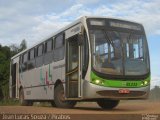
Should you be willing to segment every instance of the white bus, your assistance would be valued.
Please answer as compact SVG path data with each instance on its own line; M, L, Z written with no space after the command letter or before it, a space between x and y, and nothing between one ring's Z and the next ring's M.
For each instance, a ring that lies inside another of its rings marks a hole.
M53 106L65 108L72 108L77 102L84 101L94 101L98 103L98 105L104 109L111 109L117 106L120 100L129 99L131 100L136 99L147 99L150 88L150 64L148 47L145 32L143 26L138 23L123 20L101 17L94 17L84 16L38 43L14 56L11 59L10 82L9 86L10 90L10 97L19 99L22 105L33 105L33 102L42 101L49 101Z

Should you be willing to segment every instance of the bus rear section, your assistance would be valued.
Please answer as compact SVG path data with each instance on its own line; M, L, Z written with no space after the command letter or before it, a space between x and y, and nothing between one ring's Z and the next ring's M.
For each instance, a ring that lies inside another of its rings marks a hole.
M18 82L19 78L19 56L16 57L11 59L10 68L10 72L9 87L9 92L10 98L17 99L19 96L19 89L18 91L19 87L18 89L19 81Z

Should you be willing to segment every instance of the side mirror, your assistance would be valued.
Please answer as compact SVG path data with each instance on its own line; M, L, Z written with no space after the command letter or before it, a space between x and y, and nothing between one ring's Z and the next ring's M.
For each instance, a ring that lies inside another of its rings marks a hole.
M82 34L80 34L82 33L78 34L78 44L79 46L83 45L83 38L84 38Z

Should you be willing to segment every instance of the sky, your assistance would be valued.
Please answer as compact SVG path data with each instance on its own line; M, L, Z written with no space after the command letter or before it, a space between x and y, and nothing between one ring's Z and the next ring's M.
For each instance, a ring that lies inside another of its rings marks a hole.
M101 16L117 18L134 21L138 22L143 24L146 31L149 46L151 63L151 75L152 79L151 86L160 85L160 70L159 72L160 64L160 39L159 41L160 35L160 0L0 0L0 44L10 46L11 44L15 44L19 45L24 38L27 42L28 46L30 46L34 44L58 30L68 24L80 17L90 15Z

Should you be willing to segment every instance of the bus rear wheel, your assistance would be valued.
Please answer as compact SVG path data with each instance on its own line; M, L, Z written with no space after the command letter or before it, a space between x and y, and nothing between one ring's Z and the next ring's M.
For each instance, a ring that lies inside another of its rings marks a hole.
M97 103L101 108L106 109L113 109L114 108L119 104L120 100L109 100L105 99L101 99L97 101Z
M51 101L51 103L52 107L56 107L56 105L54 101Z
M20 91L20 94L19 99L20 97L19 101L20 99L20 104L23 106L32 106L33 104L33 102L29 100L25 100L24 97L24 92L22 88Z
M76 102L77 101L67 101L65 100L64 89L62 84L59 84L59 85L55 87L54 96L54 102L56 107L63 108L73 108L75 106Z

